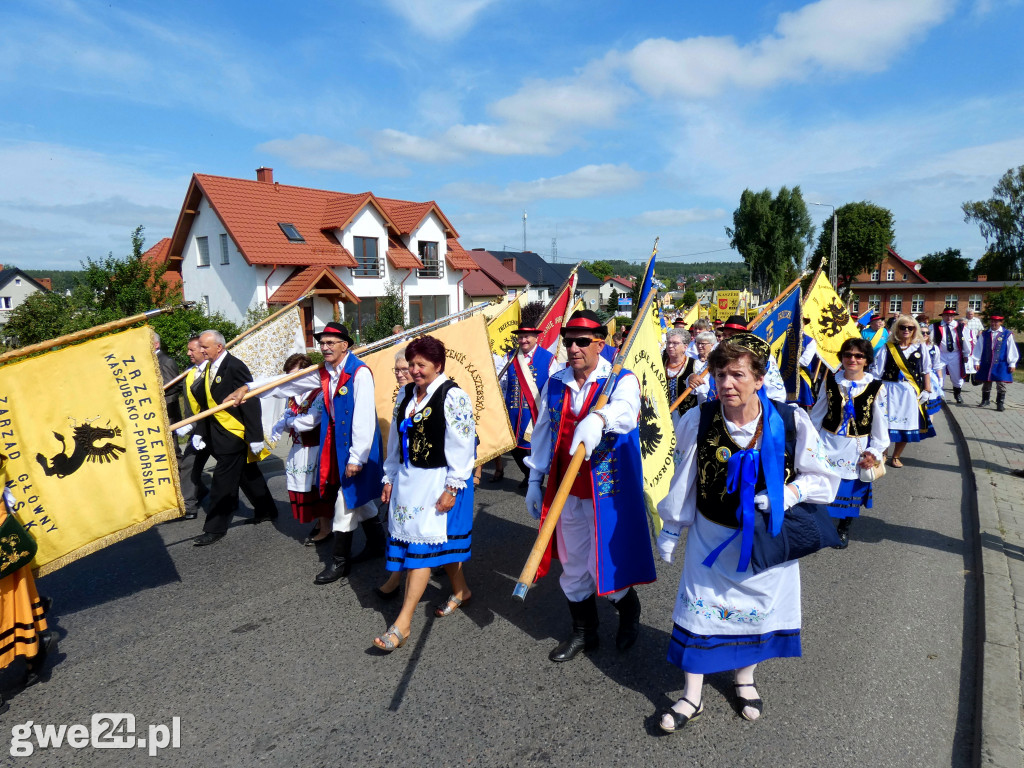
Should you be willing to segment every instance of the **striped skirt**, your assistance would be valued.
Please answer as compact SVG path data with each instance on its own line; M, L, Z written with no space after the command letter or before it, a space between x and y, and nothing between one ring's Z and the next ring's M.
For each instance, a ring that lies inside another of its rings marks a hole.
M447 542L440 544L431 544L409 543L396 540L389 535L385 558L385 566L388 571L397 571L421 568L432 568L451 563L464 562L470 559L474 500L474 485L470 482L458 493L454 506L446 515L446 530Z
M8 667L19 655L30 659L39 653L38 635L47 630L47 622L43 615L43 607L37 592L30 568L25 566L0 580L0 668Z
M872 496L872 484L863 482L858 478L842 479L839 486L835 500L828 505L829 515L834 518L858 517L860 513L860 508L871 509L873 505Z

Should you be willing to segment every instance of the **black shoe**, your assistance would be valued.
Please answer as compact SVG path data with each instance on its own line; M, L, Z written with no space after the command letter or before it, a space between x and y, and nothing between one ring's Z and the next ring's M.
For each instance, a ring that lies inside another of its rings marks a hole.
M528 477L524 477L522 481L517 485L518 489L525 489L527 488L529 483L529 479Z
M402 587L400 586L389 592L385 592L379 588L375 588L375 593L380 600L387 602L393 601L402 595Z
M225 534L204 532L204 533L196 537L193 542L194 546L200 547L210 545L218 541L223 538Z
M39 598L43 610L43 614L45 615L49 614L52 609L53 603L53 598L48 596L44 596L40 595Z
M990 405L990 399L986 397L983 397L978 407L986 407Z
M630 587L625 596L613 604L619 614L619 625L616 637L616 647L619 652L624 652L634 645L639 636L641 607L637 592L634 588Z
M1000 412L1005 412L1005 398L1001 397L997 397L996 406L996 410Z
M836 549L843 549L847 548L849 541L850 518L843 518L840 522L837 528L837 533L840 543L832 547Z
M352 559L353 564L384 557L386 548L386 535L379 519L375 516L360 523L366 537L366 542L363 550Z
M350 558L340 558L334 557L329 565L315 577L314 584L319 585L324 585L329 584L348 576L351 569L351 562Z
M185 515L184 515L183 519L188 520L196 519L198 517L198 513L195 511L186 511Z
M256 515L243 521L246 524L256 525L265 522L270 521L272 522L277 520L278 515L276 513L272 515Z
M561 643L549 653L549 659L554 662L565 662L571 660L582 651L588 651L596 649L599 644L599 638L597 633L598 623L596 596L592 594L584 600L578 602L568 601L569 608L573 623L572 633L568 639Z
M488 479L488 483L497 483L501 482L504 478L504 472L500 473L495 473L492 477Z
M38 676L44 667L49 653L55 648L57 641L57 633L51 629L38 634L38 650L36 655L27 660L27 666L30 674L34 674Z
M963 399L961 393L961 388L957 387L953 387L953 391L955 402L958 404L963 404Z

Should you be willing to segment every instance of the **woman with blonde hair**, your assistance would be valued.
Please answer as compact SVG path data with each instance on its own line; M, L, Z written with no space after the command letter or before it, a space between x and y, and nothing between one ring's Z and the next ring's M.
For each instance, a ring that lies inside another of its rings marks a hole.
M890 441L894 443L891 466L900 469L903 465L901 457L908 442L917 442L936 435L927 414L926 405L932 394L931 363L929 349L925 346L918 322L914 317L905 314L897 317L893 325L889 340L876 356L872 373L883 381L886 394Z

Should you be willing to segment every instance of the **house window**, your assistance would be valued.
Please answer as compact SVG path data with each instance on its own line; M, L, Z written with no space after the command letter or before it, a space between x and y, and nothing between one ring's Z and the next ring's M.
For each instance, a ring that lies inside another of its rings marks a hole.
M881 303L881 296L877 294L873 294L869 296L868 301L869 308L875 310L876 312L879 311Z
M210 266L210 262L208 236L196 237L198 253L197 266L200 267L206 267Z
M443 270L438 257L438 242L418 242L418 249L421 262L424 264L424 268L417 270L418 277L423 278L439 278L443 277Z
M296 228L294 224L288 223L278 223L278 225L290 242L305 242L303 237Z
M915 314L924 313L924 299L923 295L919 294L915 294L912 298L912 309L911 311Z
M968 307L976 312L980 312L982 308L982 295L978 294L973 294L969 296L968 303Z
M871 272L871 281L879 281L880 277L880 273L878 269L876 269Z
M449 312L447 295L439 295L437 296L414 296L409 298L409 320L412 327L431 322L445 317Z
M902 272L902 281L908 281L908 273L904 272L903 274Z
M12 309L12 301L11 297L7 296L2 296L0 299L0 310L8 310Z
M16 286L21 286L22 284L22 280L20 277L16 277L14 282Z
M850 311L855 314L859 315L860 311L860 298L855 296L852 301Z
M229 240L227 234L222 233L220 237L221 260L220 265L229 265Z
M888 269L886 273L886 281L894 281L895 277L895 269Z
M515 288L507 288L507 299L512 300L516 298L517 292Z
M892 294L889 299L889 314L895 314L902 311L902 294Z
M955 294L950 294L945 297L945 308L950 308L956 310L958 303L958 296Z
M377 238L354 237L354 254L358 264L352 271L354 277L380 277L382 269L379 259L378 242Z
M200 303L203 311L205 315L210 316L210 299L209 295L202 295Z

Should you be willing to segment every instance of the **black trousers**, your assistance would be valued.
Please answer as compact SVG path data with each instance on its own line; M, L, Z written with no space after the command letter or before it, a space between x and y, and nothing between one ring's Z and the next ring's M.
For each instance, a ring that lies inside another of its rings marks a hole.
M238 494L240 489L252 506L256 517L277 517L277 508L257 462L247 463L247 451L241 451L215 455L216 464L213 473L209 509L204 525L204 532L222 534L226 533L238 502Z
M521 448L517 446L510 451L513 459L526 478L529 479L530 473L530 468L526 466L524 461L526 457L530 455L530 449Z
M200 500L208 494L209 490L203 481L203 472L210 455L208 450L197 451L189 444L179 459L179 470L181 491L185 504L185 511L189 513L197 511Z

